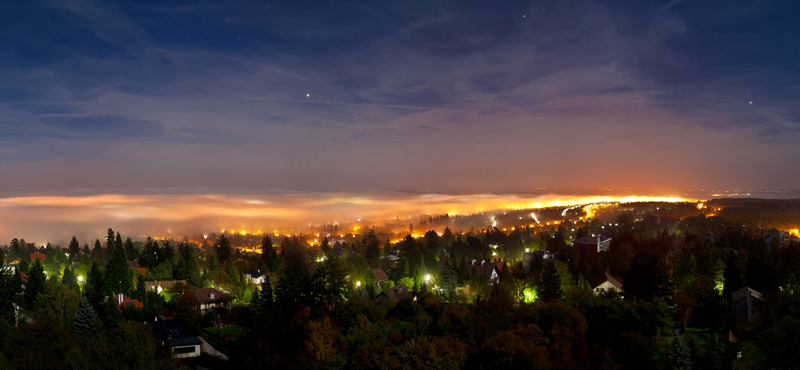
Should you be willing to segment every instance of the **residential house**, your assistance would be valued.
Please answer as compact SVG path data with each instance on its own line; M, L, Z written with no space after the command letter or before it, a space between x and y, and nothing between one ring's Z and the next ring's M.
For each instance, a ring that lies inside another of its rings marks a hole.
M137 299L133 299L124 295L125 294L113 294L113 300L114 298L121 312L124 307L134 307L139 309L143 309L143 303Z
M405 298L414 299L414 295L412 291L410 291L402 284L398 284L393 287L387 289L380 293L376 298L376 300L391 300L396 302Z
M784 231L780 231L773 227L772 229L762 232L762 236L767 246L770 246L776 239L778 244L781 248L787 246L791 243L791 233Z
M260 269L256 270L249 270L245 271L245 276L249 282L254 284L259 285L263 284L266 278L266 275L260 272Z
M175 357L179 358L198 357L201 355L201 348L202 342L197 332L192 328L177 320L165 320L161 321L156 321L151 323L154 336L162 341L162 343L170 347Z
M375 268L377 269L372 269L372 271L375 277L376 282L379 284L384 281L390 280L387 274L381 269L379 268Z
M603 280L597 284L593 288L594 295L598 295L605 292L616 291L614 292L621 293L625 291L622 289L623 285L620 279L614 277L606 273Z
M226 308L230 306L233 299L231 295L225 293L214 288L202 288L192 291L200 304L200 309L203 310L211 308Z
M539 250L537 251L524 253L522 263L523 271L527 273L533 268L536 259L542 259L543 265L549 263L554 262L558 260L559 253L545 250Z
M765 300L762 294L748 287L745 287L732 293L732 304L735 318L743 320L746 319L750 319L759 314L765 303Z
M499 282L499 277L505 263L502 261L495 263L487 262L482 260L479 264L477 260L473 260L472 263L468 264L467 267L470 274L474 274L477 276L485 276L489 285L492 285Z
M581 251L585 255L595 253L605 252L609 249L610 245L612 239L607 237L599 236L586 236L581 238L573 240L573 247Z

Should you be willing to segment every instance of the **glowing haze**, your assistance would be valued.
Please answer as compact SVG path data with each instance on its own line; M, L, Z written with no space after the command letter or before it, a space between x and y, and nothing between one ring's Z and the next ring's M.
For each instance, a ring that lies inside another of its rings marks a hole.
M185 235L226 232L269 233L301 233L323 223L360 224L368 226L381 225L386 221L398 218L416 220L419 215L427 214L436 215L462 215L506 209L518 209L576 205L601 202L683 201L678 197L616 196L583 196L577 197L550 195L523 197L519 196L482 194L476 195L361 195L334 193L300 194L259 196L196 195L113 195L17 197L0 199L0 218L6 220L0 227L0 240L9 240L14 237L41 244L48 242L63 244L75 234L82 243L103 237L109 227L133 238L149 236L180 239Z

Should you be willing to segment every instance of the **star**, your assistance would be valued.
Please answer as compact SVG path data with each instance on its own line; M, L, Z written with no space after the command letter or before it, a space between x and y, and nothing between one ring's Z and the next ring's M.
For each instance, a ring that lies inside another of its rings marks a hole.
M751 101L748 103L751 105L754 103Z
M526 15L523 15L523 17L526 17Z
M306 97L310 97L310 93L308 93L307 92Z

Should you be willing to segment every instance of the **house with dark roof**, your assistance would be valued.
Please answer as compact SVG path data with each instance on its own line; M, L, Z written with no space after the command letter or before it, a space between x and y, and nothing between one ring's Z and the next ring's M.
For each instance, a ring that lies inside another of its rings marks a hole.
M391 300L396 302L405 298L414 299L414 295L412 291L410 291L402 284L398 284L393 287L387 289L380 293L376 298L376 300Z
M791 243L791 235L789 232L777 230L775 227L769 230L762 232L762 236L767 246L770 246L775 240L779 247L785 247Z
M734 315L737 319L743 320L747 319L748 320L759 314L764 306L765 300L762 294L748 287L745 287L732 293L732 303Z
M581 252L585 254L605 252L609 249L610 245L612 239L607 237L599 236L584 236L584 237L573 240L573 247L576 249L581 250Z
M152 322L151 325L154 336L162 341L163 344L169 346L176 358L199 357L201 354L201 348L202 342L197 332L192 328L177 320L164 320Z
M593 289L594 294L597 295L607 292L614 291L618 293L624 292L623 288L622 290L623 285L620 278L616 278L606 273L603 280L594 286Z
M376 282L379 283L389 280L389 278L387 274L382 269L378 268L374 269L371 269L375 277Z
M263 284L265 280L265 274L261 273L259 268L258 270L249 270L245 271L245 276L249 282L254 284L259 285Z
M230 306L233 298L232 296L216 289L217 288L202 288L192 291L200 304L200 309L203 310L211 308L226 308Z
M469 273L478 276L485 276L489 285L492 285L499 282L500 274L504 266L504 262L502 261L495 263L485 261L477 262L477 260L473 260L472 263L468 264L467 266Z

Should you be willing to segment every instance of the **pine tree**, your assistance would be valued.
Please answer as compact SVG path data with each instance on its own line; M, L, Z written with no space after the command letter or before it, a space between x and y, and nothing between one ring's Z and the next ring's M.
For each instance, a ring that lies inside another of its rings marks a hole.
M143 301L146 297L146 284L144 276L140 274L137 274L137 282L135 294L135 298Z
M78 283L77 277L74 273L71 268L67 267L64 271L61 281L61 283L70 287L80 293L80 287Z
M725 358L725 352L726 348L724 343L720 341L718 336L714 335L712 340L709 340L706 345L707 361L707 368L710 370L718 370L722 369Z
M277 267L278 260L276 252L271 239L268 235L265 235L261 243L261 257L264 262L267 266L270 271L276 271Z
M103 288L103 295L110 295L113 293L122 293L130 296L131 282L124 248L120 247L121 248L114 248L111 258L106 266L105 273L105 284ZM111 236L113 232L109 229L109 233ZM113 246L113 237L111 243Z
M554 263L547 263L542 273L541 290L542 290L541 297L546 300L550 299L560 298L564 295L561 286L561 278Z
M372 228L367 233L362 240L362 242L365 246L365 258L369 260L377 260L380 256L380 242Z
M30 309L34 308L40 294L44 293L46 278L43 267L39 260L35 260L31 265L29 270L27 283L26 283L23 300L26 308Z
M105 284L105 279L103 274L97 264L93 262L90 269L86 282L84 293L92 304L96 306L101 302L103 296L102 292Z
M75 236L73 236L68 248L69 252L71 258L80 253L80 246Z
M129 237L125 240L124 244L124 248L126 253L126 256L127 260L134 261L138 260L140 256L140 251L135 246L131 238Z
M224 234L220 235L214 245L214 250L216 253L219 261L224 262L228 260L232 255L232 249L231 242L226 238Z
M445 261L442 265L441 272L439 278L439 283L441 287L445 294L451 294L455 292L455 289L458 283L458 275L453 262L449 261Z
M691 351L682 337L675 333L673 342L670 348L668 355L669 362L673 369L678 370L691 370L693 363L691 359Z
M86 296L84 296L82 301L79 306L72 324L72 332L81 335L89 331L97 320L99 320L98 316Z
M387 237L387 239L384 245L383 252L384 256L388 256L392 254L392 250L390 241Z
M98 261L103 259L105 253L99 240L100 239L96 239L94 246L92 250L92 259Z
M285 262L281 277L277 285L275 293L276 302L290 312L295 311L307 306L309 298L309 294L311 279L311 272L302 246L299 239L293 237L284 239L281 245L282 252Z

